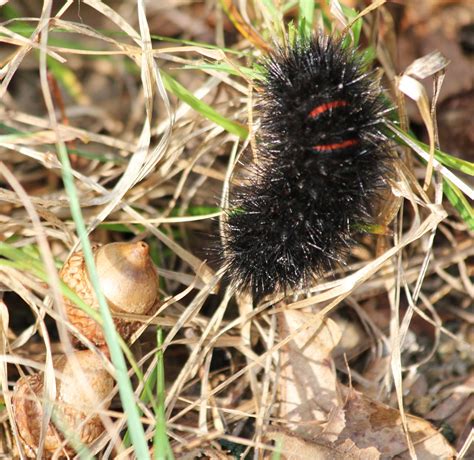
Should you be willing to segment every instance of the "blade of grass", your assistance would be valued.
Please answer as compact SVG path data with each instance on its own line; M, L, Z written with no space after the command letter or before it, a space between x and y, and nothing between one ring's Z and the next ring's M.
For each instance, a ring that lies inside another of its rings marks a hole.
M196 97L168 74L162 70L160 70L164 84L167 90L171 92L184 102L203 116L211 121L212 121L220 126L230 133L238 136L242 139L246 139L248 135L248 130L242 125L227 119L214 110L214 109Z
M64 64L61 63L48 56L47 59L48 67L51 72L58 82L61 82L68 94L77 102L82 104L88 101L85 95L85 92L80 81L75 73Z
M437 149L435 149L435 157L441 164L469 175L474 176L474 163L461 159ZM428 145L422 142L414 140L416 143L426 151L428 151L429 147Z
M443 192L451 203L459 213L461 217L471 229L474 229L474 212L471 206L465 197L463 193L472 192L461 180L457 182L463 184L464 189L461 191L458 186L448 179L448 177L458 180L454 174L443 165L439 166L444 169L444 175ZM421 156L423 161L427 161L427 152L429 147L416 139L410 134L403 131L393 124L389 122L388 126L395 134L400 144L408 146ZM435 161L443 162L447 162L454 168L463 169L463 171L469 173L472 169L473 165L466 161L457 159L445 153L435 149ZM441 157L438 153L442 153Z
M120 397L134 446L134 453L137 458L146 460L150 458L148 447L143 426L141 421L132 386L128 373L124 356L121 349L119 337L116 331L113 319L108 307L105 297L101 289L92 250L84 220L78 195L75 187L73 174L66 146L57 132L56 150L61 166L61 173L65 191L69 200L70 211L76 227L78 236L81 244L86 267L93 290L99 306L99 310L103 323L103 331L115 372ZM43 97L52 127L57 128L57 121L52 97L49 89L47 73L48 71L46 54L43 50L47 48L48 34L45 30L41 37L41 43L39 73ZM51 4L43 9L42 16L47 17L51 11Z
M261 0L260 5L261 3L262 13L265 14L269 14L271 18L273 26L275 36L282 40L285 34L284 28L284 24L283 19L284 11L281 7L284 5L276 6L274 1L270 0ZM266 13L264 10L262 9L266 9ZM296 1L294 6L296 5Z
M306 39L310 39L312 34L313 22L314 12L315 8L315 4L314 0L300 0L298 6L299 6L298 27L300 32L300 36Z
M445 195L453 206L459 213L461 217L466 223L471 230L474 230L474 211L473 209L461 191L453 184L449 181L445 179L443 183L443 191Z
M197 98L168 74L161 70L162 76L166 89L174 94L180 99L206 118L212 121L222 127L227 131L238 136L242 139L248 138L248 130L242 125L227 119L214 110L214 109ZM53 59L48 57L47 60L48 67L58 81L62 83L70 95L79 102L83 94L82 87L73 72L65 65L57 62Z
M157 368L155 367L150 374L148 378L144 383L143 389L140 395L140 399L144 404L151 403L152 406L155 413L158 411L158 406L156 400L154 396L153 389L155 387L157 379ZM129 430L127 430L123 438L122 442L125 448L130 447L130 442L131 442ZM142 413L142 411L139 412Z
M248 52L219 46L204 42L183 39L163 36L159 35L152 34L151 37L154 41L155 40L186 45L196 46L209 49L214 50L224 51L226 53L233 54L239 56L244 56L248 54ZM101 31L105 34L109 34L108 31ZM111 34L115 34L115 32L109 32ZM122 31L121 35L124 35Z
M257 71L254 69L242 66L238 66L238 68L235 68L227 64L223 63L207 63L205 64L189 64L182 67L183 70L193 69L202 70L214 70L224 72L230 75L238 76L243 75L254 80L255 79L264 79L262 73Z
M220 0L220 4L225 14L239 33L253 44L257 48L264 51L269 52L270 48L268 44L253 27L242 15L239 9L232 0Z
M461 159L437 149L435 149L435 158L442 164L447 167L458 170L469 175L474 176L474 163ZM393 132L397 135L398 140L400 140L403 145L413 148L413 144L427 153L429 152L429 146L415 138L413 134L401 131L397 126L391 124L389 126Z
M150 458L144 432L131 382L128 376L127 368L113 320L104 295L101 291L93 255L75 186L68 154L64 144L59 144L57 150L62 166L62 175L65 189L70 201L70 206L72 217L75 223L78 235L81 242L85 261L90 280L99 304L99 309L103 322L104 335L109 349L112 362L115 367L120 396L124 410L127 415L127 422L135 449L136 457L142 459Z
M400 143L409 147L422 158L423 161L428 161L428 145L421 143L410 134L402 130L394 124L389 122L387 125L390 130L397 136L396 140ZM440 170L443 175L443 177L451 182L469 198L474 198L474 191L441 163L441 158L438 158L437 154L438 150L435 149L435 156L434 165ZM472 171L472 164L463 160L454 161L452 156L450 161L460 167L461 167L466 171ZM447 159L446 154L443 155L444 162Z
M156 424L153 445L154 459L159 460L174 460L174 456L170 445L166 430L165 397L164 359L162 346L163 344L163 333L161 328L157 328L157 365L156 369L157 373L157 397L158 409L156 413Z
M358 12L354 9L341 4L342 9L344 13L347 18L349 24L353 23L350 28L352 31L352 38L350 34L349 34L344 37L343 43L345 47L352 45L350 42L353 37L352 46L357 47L359 44L360 38L363 22L362 18L354 19L358 16Z

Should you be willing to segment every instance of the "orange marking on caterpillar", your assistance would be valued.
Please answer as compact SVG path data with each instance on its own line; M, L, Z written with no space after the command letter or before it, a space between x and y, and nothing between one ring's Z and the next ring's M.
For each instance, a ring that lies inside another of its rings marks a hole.
M348 139L350 140L346 140L339 143L321 145L317 145L311 148L314 150L320 152L326 152L335 150L342 149L358 144L358 140L354 139Z
M349 105L350 104L346 101L342 100L335 100L337 101L333 101L326 103L324 103L320 105L315 107L309 114L310 117L315 118L321 114L333 108L342 107Z

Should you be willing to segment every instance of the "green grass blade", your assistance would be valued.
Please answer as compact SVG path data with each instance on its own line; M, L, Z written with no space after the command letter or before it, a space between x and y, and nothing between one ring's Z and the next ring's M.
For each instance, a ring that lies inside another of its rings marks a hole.
M456 186L449 181L445 179L443 182L443 192L450 202L456 209L462 218L466 223L471 230L474 230L474 211L464 195Z
M360 38L363 22L362 18L358 18L351 26L352 34L353 38L352 45L356 47L359 45ZM355 9L348 7L344 5L341 5L343 11L350 25L351 22L357 17L358 13ZM351 35L347 35L343 40L344 46L350 46Z
M299 13L298 26L301 38L308 39L312 36L313 22L315 6L314 0L299 0Z
M242 125L227 119L221 115L211 107L196 97L168 74L161 70L160 71L166 89L171 92L203 116L213 122L220 126L230 133L238 136L242 139L246 139L248 135L248 130Z
M157 413L158 407L153 391L156 384L157 375L157 371L156 366L150 374L148 378L144 383L143 389L140 396L140 400L145 404L151 403L152 406L155 413ZM125 448L130 447L130 434L127 429L122 442Z
M461 189L446 177L443 177L444 181L443 192L451 203L459 213L461 217L471 229L474 229L474 221L473 210L471 206L464 195L464 193L468 195L473 193L471 188L467 185L460 181L459 183L464 190ZM468 174L472 173L474 165L471 163L454 157L436 149L435 152L435 158L445 169L445 176L449 174L452 178L457 179L451 171L447 167L460 170ZM426 156L429 151L429 147L425 144L419 141L412 135L401 130L392 123L387 126L395 133L397 141L402 145L406 145L415 151L418 155L422 156L422 152ZM426 163L425 159L421 158L422 162Z
M437 149L435 149L434 155L439 162L445 166L462 172L472 176L474 175L474 163L461 159ZM410 144L410 141L425 152L429 154L429 146L415 138L413 134L401 131L397 126L391 124L390 128L396 135L401 144L413 148Z
M92 251L75 187L71 168L66 148L61 143L58 147L58 155L63 167L62 174L65 189L70 201L71 214L76 226L77 232L81 242L85 261L89 276L99 304L99 309L103 324L104 335L110 352L112 362L115 367L120 396L124 410L127 416L127 424L130 431L135 450L136 457L144 460L149 458L149 453L145 436L131 382L128 376L127 368L113 320L105 299L100 287Z
M474 177L474 163L461 159L437 149L435 149L435 157L439 162L445 166L459 171ZM417 143L424 148L428 153L429 149L428 145L418 141Z
M217 71L224 72L230 75L239 76L243 75L252 80L257 79L263 79L262 73L257 71L254 69L243 66L238 66L234 67L228 64L224 63L206 63L202 64L189 64L182 67L182 69L203 70L213 70Z
M157 374L157 401L156 424L153 444L154 460L174 460L174 456L170 445L166 430L165 397L165 388L164 365L163 351L162 347L163 343L163 333L160 327L157 330Z

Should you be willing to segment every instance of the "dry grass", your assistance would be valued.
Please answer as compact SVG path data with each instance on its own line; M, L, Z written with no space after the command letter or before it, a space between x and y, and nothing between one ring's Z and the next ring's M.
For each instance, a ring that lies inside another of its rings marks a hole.
M222 273L204 249L217 241L220 205L225 205L236 160L250 145L243 139L253 98L249 81L240 66L252 63L261 52L236 32L218 4L179 2L116 1L109 4L89 0L58 5L45 1L43 7L19 1L9 3L19 13L16 20L0 24L2 63L0 93L0 242L16 251L16 258L2 251L0 282L2 289L1 383L4 401L0 450L11 456L19 454L10 398L13 386L19 376L43 369L54 383L52 356L71 349L56 268L80 245L70 208L71 196L64 187L61 152L68 151L77 196L90 240L103 243L123 240L148 241L160 276L161 305L156 315L146 319L132 350L145 379L131 378L148 440L154 437L157 416L150 401L139 402L144 384L157 369L156 325L164 329L167 433L176 458L192 458L202 453L210 458L224 458L224 444L259 457L273 448L266 434L271 426L286 426L288 421L278 409L282 356L292 339L330 317L345 336L333 356L339 382L352 385L373 399L399 408L402 414L410 412L452 429L455 449L466 452L472 440L465 431L472 413L463 409L464 422L449 410L435 418L429 414L463 386L472 393L473 352L473 233L443 196L442 171L430 160L428 169L408 147L399 146L398 176L391 186L397 201L382 213L394 234L363 239L347 269L318 282L309 292L269 298L259 305L227 288ZM130 459L133 448L122 445L127 419L117 396L110 411L102 414L107 431L89 448L92 455ZM284 312L297 310L309 314L308 321L285 336L280 328ZM249 7L247 12L262 35L269 34L274 18L269 10ZM152 40L150 33L196 41L217 43L217 47ZM388 49L382 41L377 55L387 75L394 76ZM371 12L363 29L368 37L384 18ZM426 153L434 155L435 125L429 111L424 116L433 148ZM450 167L449 178L465 193L473 192ZM44 398L54 400L53 382ZM461 400L473 410L472 395ZM419 107L426 112L426 100L421 97ZM115 372L104 355L104 366ZM425 178L431 186L423 189Z

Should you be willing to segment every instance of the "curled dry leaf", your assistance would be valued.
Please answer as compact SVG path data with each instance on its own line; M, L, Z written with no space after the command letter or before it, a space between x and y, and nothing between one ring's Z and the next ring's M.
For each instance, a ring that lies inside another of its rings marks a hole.
M305 431L303 426L291 431L275 430L269 431L266 435L266 441L278 441L281 446L281 459L296 460L302 459L335 460L357 459L362 460L391 459L395 458L399 460L410 459L405 434L403 430L400 411L370 399L361 394L346 388L348 401L344 407L345 420L345 427L334 442L330 442L324 434L313 436L310 430ZM414 445L418 460L449 459L455 459L456 452L434 426L420 418L407 415L407 419L410 435Z
M281 440L283 459L370 459L409 458L406 439L399 411L337 383L336 376L331 354L341 338L341 332L336 323L329 319L315 320L315 315L290 310L281 314L279 324L281 337L294 336L281 351L281 375L278 385L280 404L279 417L286 420L285 427L292 430L266 436L271 440ZM419 459L454 458L455 452L444 437L429 422L407 414L409 432ZM311 322L313 323L304 330L300 329Z
M54 360L54 367L57 373L56 383L57 389L56 403L54 407L54 414L63 426L75 434L83 444L90 444L103 432L104 428L98 414L102 410L106 410L110 403L109 397L113 390L114 380L104 369L100 358L94 353L88 350L75 352L74 359L69 359L64 354ZM14 413L19 435L28 456L32 457L36 456L40 438L42 420L44 415L42 402L44 385L44 377L43 372L21 378L15 386L12 400ZM63 456L74 451L67 445L63 446L63 437L60 430L51 421L47 428L44 447L41 458L49 458L57 449Z
M281 313L279 324L280 336L285 337L291 335L307 322L312 321L311 326L294 335L293 339L281 350L281 375L278 386L280 405L279 416L289 422L288 427L304 436L314 438L320 436L328 441L335 441L344 426L344 414L342 410L343 403L338 395L336 373L331 354L341 338L341 333L337 324L330 319L314 321L315 315L292 310Z
M135 243L113 243L94 248L94 255L100 284L110 309L113 313L144 314L149 314L156 301L158 290L158 277L150 257L148 244L142 242ZM87 272L83 252L75 252L66 262L60 272L61 279L83 299L88 305L97 310L99 306ZM90 340L98 346L105 346L105 338L101 326L69 300L65 298L66 310L70 322L74 325ZM122 318L114 318L115 325L120 335L127 340L139 326L140 323L127 321Z
M405 459L411 459L408 451L406 437L403 430L400 412L396 409L371 399L353 390L345 389L347 400L345 407L346 425L338 440L344 440L348 439L355 443L359 448L375 447L379 450L383 459L396 458L400 460ZM410 435L414 445L418 460L445 459L455 459L455 451L433 425L423 419L407 414L407 422Z
M271 431L266 434L266 441L275 441L280 448L278 450L281 454L281 460L306 460L310 459L325 460L376 460L380 459L380 453L375 447L359 448L350 440L346 440L336 445L322 440L312 441L285 431L280 430L278 431ZM264 458L271 458L271 454Z

